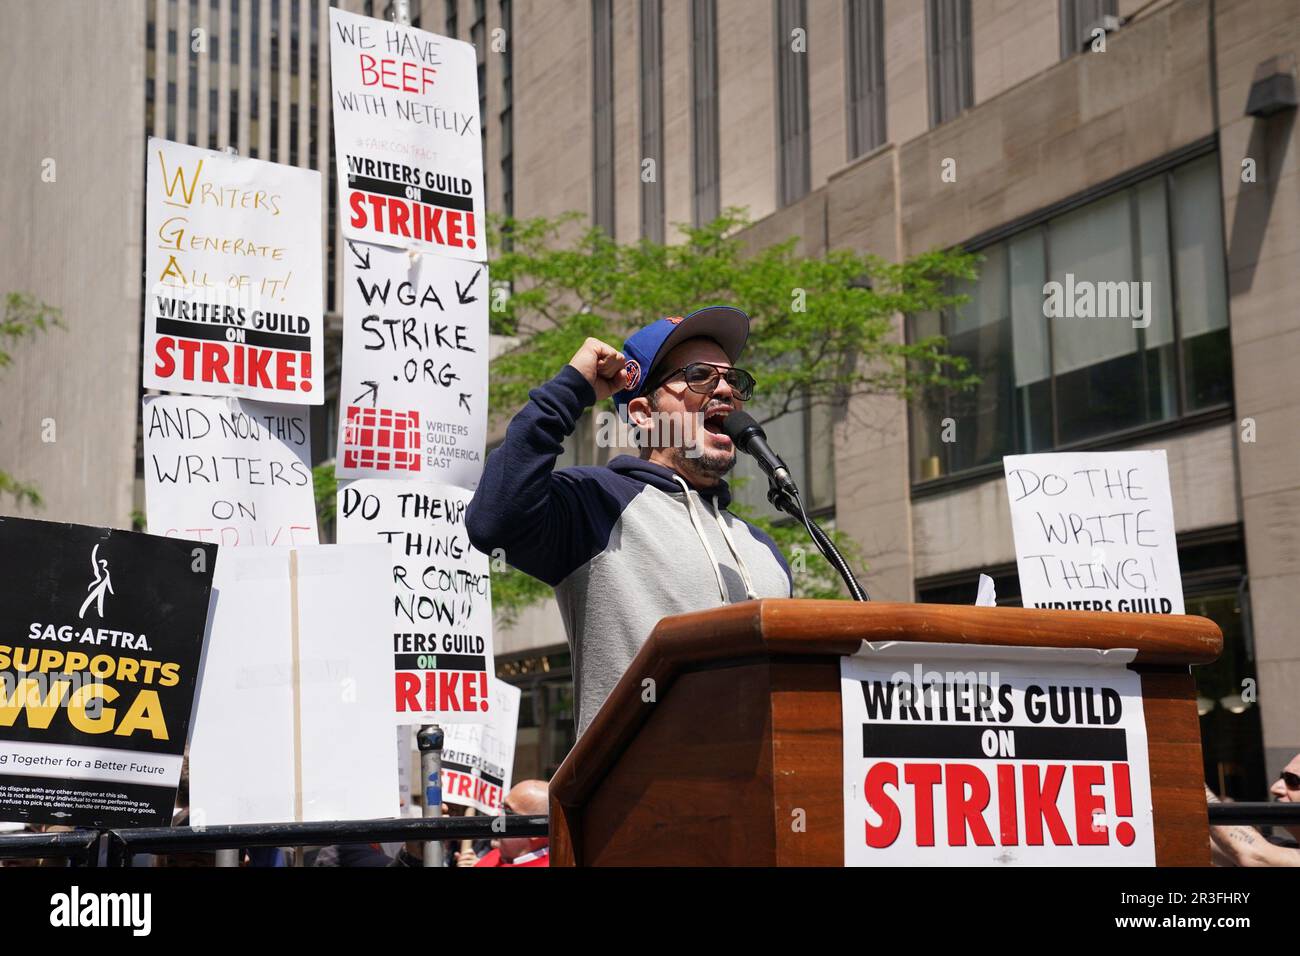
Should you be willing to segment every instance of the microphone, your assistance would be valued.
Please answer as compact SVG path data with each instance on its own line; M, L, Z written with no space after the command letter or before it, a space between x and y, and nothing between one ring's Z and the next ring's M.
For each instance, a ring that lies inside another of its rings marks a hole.
M781 490L794 495L798 493L787 467L780 457L767 445L767 437L763 429L750 414L738 410L732 412L725 417L722 430L736 445L739 450L753 457L775 486Z

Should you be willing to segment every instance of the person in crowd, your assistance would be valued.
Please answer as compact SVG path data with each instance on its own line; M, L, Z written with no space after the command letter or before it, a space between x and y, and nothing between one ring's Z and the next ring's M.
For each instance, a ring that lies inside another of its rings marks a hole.
M544 837L506 837L493 841L494 848L481 858L470 864L463 854L458 854L457 866L494 867L549 867L549 838ZM502 804L507 815L543 816L548 815L549 805L547 784L540 780L531 779L519 782L509 791Z
M1280 845L1254 827L1242 825L1210 827L1212 859L1217 866L1300 866L1300 848ZM1296 754L1287 764L1270 788L1270 792L1280 803L1300 803L1300 754ZM1300 840L1300 823L1283 827L1293 837ZM1207 800L1212 803L1220 802L1218 796L1206 786Z

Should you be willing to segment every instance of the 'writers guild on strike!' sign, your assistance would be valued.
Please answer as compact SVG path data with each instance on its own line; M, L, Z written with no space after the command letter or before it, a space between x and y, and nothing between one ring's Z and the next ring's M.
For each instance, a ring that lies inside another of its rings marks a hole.
M330 8L330 50L336 156L343 232L346 238L482 261L486 258L476 54L472 45L407 27Z
M465 529L465 514L472 493L451 485L362 479L340 488L337 500L338 538L340 544L387 542L392 552L392 614L374 622L373 638L384 643L392 658L395 723L483 721L491 711L489 680L494 673L488 557L470 546Z
M425 257L351 241L347 250L337 472L339 478L374 477L434 480L474 489L481 474L487 419L488 336L486 307L488 278L486 264L446 258Z
M147 289L144 328L143 386L201 395L242 397L296 404L322 404L321 180L319 172L279 165L151 138L148 144L145 260Z
M1134 652L948 645L865 645L857 654L841 658L846 865L1155 865L1154 836L1147 740L1139 675L1126 667Z

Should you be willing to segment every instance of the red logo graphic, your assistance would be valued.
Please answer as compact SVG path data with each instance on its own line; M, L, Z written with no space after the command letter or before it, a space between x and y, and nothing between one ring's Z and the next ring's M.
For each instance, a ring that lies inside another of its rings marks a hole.
M345 468L366 468L384 471L389 470L419 471L421 467L420 450L420 424L418 410L405 412L383 409L348 406L342 438L343 447L343 463Z
M627 379L625 388L628 390L635 389L641 378L641 369L639 364L636 360L630 359L626 362L624 371Z

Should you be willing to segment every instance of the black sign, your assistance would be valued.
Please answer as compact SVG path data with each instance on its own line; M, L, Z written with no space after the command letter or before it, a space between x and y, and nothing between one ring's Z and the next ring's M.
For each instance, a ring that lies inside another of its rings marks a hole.
M0 516L0 820L101 827L170 825L197 681L217 545L115 530Z

